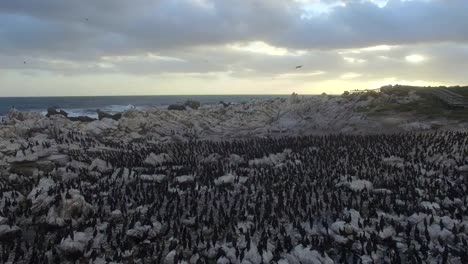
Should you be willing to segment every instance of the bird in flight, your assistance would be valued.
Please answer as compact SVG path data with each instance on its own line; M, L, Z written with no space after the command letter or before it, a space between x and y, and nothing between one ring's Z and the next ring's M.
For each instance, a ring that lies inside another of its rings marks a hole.
M302 67L304 66L300 65L295 67L297 69L303 68Z
M26 61L22 62L25 64L26 64Z

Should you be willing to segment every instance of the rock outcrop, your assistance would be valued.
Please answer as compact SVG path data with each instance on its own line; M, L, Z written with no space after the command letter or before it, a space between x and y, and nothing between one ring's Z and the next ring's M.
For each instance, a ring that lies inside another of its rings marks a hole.
M173 110L182 111L186 110L186 106L181 104L172 104L168 106L168 110Z
M66 117L68 117L68 113L63 110L57 110L57 108L53 107L51 107L47 109L47 112L46 117L50 117L54 115L62 115Z
M195 110L197 110L201 105L202 104L198 101L192 100L188 100L183 104L187 107L189 107Z
M101 120L105 118L107 118L112 119L117 121L122 118L122 113L118 113L114 114L107 113L98 109L97 111L98 115L98 119Z

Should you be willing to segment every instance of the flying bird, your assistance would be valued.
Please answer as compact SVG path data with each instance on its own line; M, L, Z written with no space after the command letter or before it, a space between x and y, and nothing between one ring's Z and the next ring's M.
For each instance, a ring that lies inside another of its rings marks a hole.
M300 65L295 67L297 69L303 68L302 67L304 66Z

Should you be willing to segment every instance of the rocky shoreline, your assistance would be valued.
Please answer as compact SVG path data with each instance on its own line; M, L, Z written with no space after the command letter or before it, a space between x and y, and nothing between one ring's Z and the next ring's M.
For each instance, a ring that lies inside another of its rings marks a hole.
M109 114L98 110L98 121L87 117L68 117L66 112L52 108L48 110L48 114L44 116L37 113L23 112L12 110L8 115L8 121L0 129L0 137L6 138L22 136L36 132L49 131L57 127L71 131L78 131L110 140L117 139L127 141L143 139L158 142L183 141L195 139L205 140L231 139L262 136L307 135L336 133L353 134L395 133L400 132L435 130L439 129L460 130L468 128L468 122L461 120L452 120L444 118L433 118L403 113L393 113L377 117L368 115L358 110L383 98L371 98L363 100L356 96L327 96L301 97L293 94L288 100L278 99L259 101L254 101L244 104L230 104L196 107L196 109L189 107L175 111L169 109L153 108L142 110L131 109L123 113ZM400 100L412 100L406 97Z
M86 122L70 120L64 112L50 110L49 117L36 113L10 111L7 123L0 126L0 256L3 262L28 263L178 263L182 264L217 263L253 264L268 263L406 263L423 259L429 263L438 263L450 260L461 264L468 259L465 245L468 240L468 198L466 194L468 179L467 139L465 123L455 120L422 118L418 116L387 116L376 118L355 110L375 102L350 96L321 96L305 98L293 94L288 100L277 99L238 104L192 107L176 111L165 109L129 110L117 116L101 114L102 119Z

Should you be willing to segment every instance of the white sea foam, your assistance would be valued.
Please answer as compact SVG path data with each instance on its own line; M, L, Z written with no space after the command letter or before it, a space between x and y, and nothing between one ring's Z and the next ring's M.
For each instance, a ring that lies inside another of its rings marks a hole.
M72 109L65 108L63 109L57 108L57 111L63 110L68 113L68 116L71 117L86 116L97 119L98 117L97 110L99 109L102 111L112 114L121 113L130 110L134 109L139 110L143 110L149 107L144 106L135 106L130 104L128 105L111 105L100 108L93 109L77 108L70 108ZM47 114L47 110L41 110L40 113L45 116ZM1 117L0 115L0 121L1 119L2 115Z

